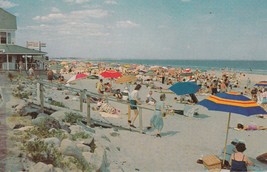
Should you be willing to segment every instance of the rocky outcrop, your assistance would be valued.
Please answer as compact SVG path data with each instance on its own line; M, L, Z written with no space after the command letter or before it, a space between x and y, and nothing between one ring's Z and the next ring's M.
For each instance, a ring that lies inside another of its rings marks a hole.
M53 128L57 129L61 129L61 127L59 121L58 121L54 118L50 116L39 116L41 117L37 117L37 118L32 120L32 124L39 127L44 127L48 129Z

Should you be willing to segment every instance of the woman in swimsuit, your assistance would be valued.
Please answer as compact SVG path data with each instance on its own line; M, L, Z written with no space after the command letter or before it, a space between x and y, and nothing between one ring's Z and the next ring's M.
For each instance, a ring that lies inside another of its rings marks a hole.
M238 123L237 125L237 129L242 130L267 130L267 127L261 126L259 126L251 124L247 126L242 125L244 124Z
M236 148L237 152L231 155L231 163L230 161L231 167L230 172L240 171L245 172L247 171L247 167L248 165L252 166L253 164L248 158L247 156L242 153L246 150L246 147L244 143L238 143L236 146Z

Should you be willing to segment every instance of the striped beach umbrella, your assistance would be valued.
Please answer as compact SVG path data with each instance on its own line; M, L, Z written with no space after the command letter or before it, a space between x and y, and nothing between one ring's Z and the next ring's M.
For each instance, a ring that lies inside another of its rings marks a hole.
M255 86L260 86L267 87L267 81L261 81L257 83L256 82Z
M77 74L71 77L67 82L68 83L69 83L76 80L80 79L87 78L88 74L80 73L81 74Z
M226 147L228 136L230 121L231 117L231 113L242 114L240 115L249 116L259 114L266 114L267 112L260 106L254 101L237 92L229 92L225 93L221 93L214 95L212 95L201 101L197 104L204 106L210 110L218 111L227 112L229 113L228 118L228 120L226 132L226 136L224 148L224 158L223 163L224 163L226 155Z

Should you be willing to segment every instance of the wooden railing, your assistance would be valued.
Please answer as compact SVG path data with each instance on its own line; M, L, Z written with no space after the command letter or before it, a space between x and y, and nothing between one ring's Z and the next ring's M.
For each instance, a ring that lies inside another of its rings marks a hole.
M79 93L80 97L80 111L83 112L83 103L85 96L86 98L87 108L87 125L90 126L91 126L91 111L90 113L91 105L91 97L97 97L102 98L103 96L102 94L98 94L90 91L88 91L85 89L81 89L75 88L68 86L66 86L60 83L51 83L43 80L39 80L37 84L37 90L39 90L39 93L37 93L37 95L39 94L41 109L42 113L44 110L44 87L59 87L63 90L68 90L73 91ZM143 132L142 117L142 113L143 109L154 111L154 109L142 106L143 105L135 105L138 107L139 117L139 126L140 132ZM122 100L118 101L118 99L113 97L109 97L106 95L104 95L107 102L108 101L113 101L119 103L128 105L129 103L128 101Z

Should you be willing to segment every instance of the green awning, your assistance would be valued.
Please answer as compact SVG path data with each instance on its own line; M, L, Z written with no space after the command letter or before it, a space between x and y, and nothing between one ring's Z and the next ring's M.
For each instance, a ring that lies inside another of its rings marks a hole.
M0 48L1 52L4 52L4 54L16 54L31 55L44 55L48 53L44 52L31 49L16 45L2 44L0 44Z

